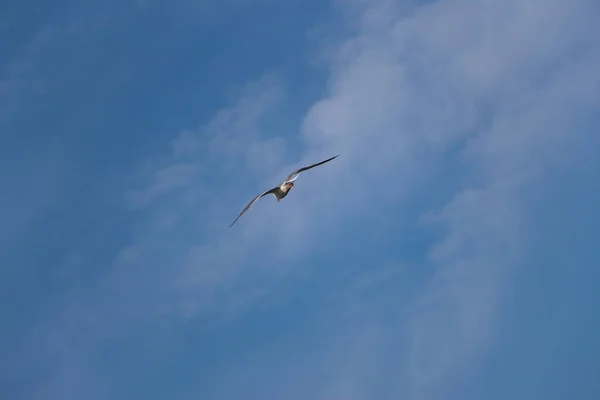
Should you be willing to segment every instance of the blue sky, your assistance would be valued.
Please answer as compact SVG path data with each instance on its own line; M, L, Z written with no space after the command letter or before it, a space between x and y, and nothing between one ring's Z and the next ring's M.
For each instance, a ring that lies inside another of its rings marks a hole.
M600 200L600 88L599 3L593 0L420 1L362 0L313 1L273 0L208 2L143 0L26 2L9 0L0 6L0 335L0 392L3 399L445 399L597 399L600 394L599 268ZM251 197L272 186L297 167L341 153L337 160L300 176L290 195L280 203L263 198L230 229L229 225Z

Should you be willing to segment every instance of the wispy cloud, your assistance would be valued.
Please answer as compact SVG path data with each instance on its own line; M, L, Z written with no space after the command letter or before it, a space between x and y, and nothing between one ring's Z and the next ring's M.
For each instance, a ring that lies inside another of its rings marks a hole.
M237 133L247 135L243 145L271 149L276 138L261 137L259 120L275 106L284 92L277 80L267 76L242 90L238 101L229 108L222 109L215 118L196 129L185 132L174 140L171 151L145 164L124 182L134 186L123 195L124 206L129 209L133 206L143 216L133 228L134 236L130 244L116 255L112 266L84 293L77 287L63 298L32 332L46 331L45 340L35 344L21 364L31 367L37 363L34 359L56 359L61 367L49 375L44 389L61 396L79 395L77 389L95 391L89 380L98 378L90 366L82 365L100 343L116 339L140 324L170 320L173 315L192 317L202 313L218 313L224 318L242 310L245 304L262 295L260 287L248 286L236 294L231 287L237 284L244 254L238 250L236 242L223 240L215 246L207 233L223 231L219 226L227 227L225 218L230 210L219 206L224 185L217 183L226 170L233 171L232 167L248 171L261 168L280 159L276 155L270 160L265 158L238 160L238 155L245 154L244 148L236 146ZM97 396L102 397L101 390L105 385L99 379ZM191 163L191 159L203 160L203 164ZM71 380L81 381L81 386L74 385Z
M189 186L194 179L199 175L199 166L195 164L173 164L154 172L151 178L152 182L149 187L139 190L133 190L130 197L133 204L142 206L151 203L157 197L164 193L169 192L177 188Z
M331 281L317 294L303 292L302 299L317 297L321 304L304 339L293 343L280 340L223 368L226 377L211 383L198 376L199 386L190 388L190 397L209 390L219 398L235 398L252 393L261 398L447 398L454 382L469 378L493 344L513 272L522 266L535 227L524 212L533 200L527 195L534 185L552 185L552 170L575 168L580 157L594 157L585 143L595 139L591 128L576 123L597 113L599 100L600 51L595 44L597 5L593 0L474 2L458 0L405 4L385 0L373 2L345 1L335 3L354 36L342 40L327 60L331 75L325 95L310 107L296 137L285 137L265 124L289 98L283 78L268 74L243 88L229 106L177 136L166 150L151 158L123 182L123 204L137 208L130 224L131 240L91 290L71 292L37 328L49 331L46 341L34 349L61 365L48 380L59 385L51 390L67 397L70 384L66 377L104 387L92 355L98 346L142 327L203 321L208 326L241 313L258 300L273 301L279 285L302 291L287 280L303 274L316 282ZM283 203L259 202L233 230L227 226L248 200L298 166L340 153L341 158L300 181ZM391 248L410 250L397 237L414 235L425 230L431 240L408 256L395 252L384 265L353 258L369 241L388 240ZM320 257L337 261L314 264L310 261Z
M306 146L305 161L328 152L342 152L339 167L322 173L325 178L302 181L303 189L296 192L294 206L310 208L310 222L302 227L302 238L334 231L316 221L347 223L367 216L376 217L423 193L423 181L436 186L449 175L452 199L437 210L423 210L423 220L442 237L428 252L429 261L419 268L430 267L420 292L405 303L386 304L399 313L370 321L361 314L343 323L333 313L331 325L338 327L323 339L323 347L338 341L344 328L355 331L349 346L333 347L318 361L336 373L324 382L311 375L314 386L302 390L298 398L385 398L402 393L410 398L443 398L452 381L468 375L482 359L492 343L511 276L526 256L532 227L524 211L531 200L524 194L531 185L552 184L550 170L576 167L580 155L592 156L582 145L594 135L590 128L573 131L579 120L590 118L599 103L598 93L600 54L592 39L598 33L590 17L598 6L590 2L490 2L442 1L416 7L410 12L389 2L340 4L358 17L359 34L341 45L335 60L328 96L314 105L305 119L303 138ZM342 188L345 202L333 210L317 207L316 201L328 204ZM394 370L396 384L389 385L366 378ZM302 363L282 379L293 388L292 377L310 367ZM398 357L376 356L381 342ZM360 297L346 306L351 307L367 299ZM308 194L318 192L321 196L314 200Z
M377 194L389 201L401 201L415 185L409 180L432 170L431 162L439 162L439 151L459 155L462 166L453 163L445 166L466 170L456 185L467 188L457 191L454 199L428 220L441 226L442 240L429 251L434 273L414 302L414 310L406 320L406 327L393 333L407 336L407 358L378 365L382 371L396 365L405 365L400 381L410 398L442 398L447 383L480 359L492 339L506 280L520 261L531 228L521 208L528 200L521 190L534 181L552 179L545 171L558 160L563 167L576 162L583 137L591 139L591 131L576 132L568 127L591 115L598 102L600 53L590 40L596 30L588 16L598 7L589 2L553 2L542 5L535 2L484 2L442 1L420 7L409 17L387 3L362 5L361 34L341 46L342 61L332 77L331 96L315 105L308 117L305 136L308 143L334 148L343 147L346 154L361 165L361 171L345 170L357 183L355 191L374 189L373 182L389 181L377 186ZM355 398L373 398L364 392ZM383 201L374 198L367 207ZM351 376L343 379L355 383Z

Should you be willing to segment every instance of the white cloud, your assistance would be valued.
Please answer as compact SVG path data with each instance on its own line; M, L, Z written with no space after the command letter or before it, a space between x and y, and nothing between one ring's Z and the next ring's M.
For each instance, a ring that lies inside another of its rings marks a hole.
M370 202L353 211L364 212L375 204L385 204L378 196L399 202L417 188L412 179L431 171L442 150L452 162L457 149L467 175L462 177L455 198L438 213L430 212L427 220L441 225L443 238L429 253L436 271L415 301L414 314L405 320L407 327L393 333L408 335L408 359L395 361L396 365L406 362L404 374L397 378L411 389L409 398L444 398L444 384L478 361L491 341L506 280L519 263L530 227L521 207L528 201L520 191L534 180L548 178L544 171L559 161L564 168L573 164L588 132L569 129L578 119L592 114L599 103L600 53L592 41L598 32L590 17L598 7L593 2L535 1L479 2L441 1L419 7L414 13L406 17L399 8L393 19L389 2L359 4L365 7L359 35L343 45L331 82L330 95L313 107L307 118L304 136L309 145L341 150L351 160L336 178L344 180L346 175L357 183L349 189L359 197L372 188ZM366 336L364 347L375 344ZM356 398L374 398L366 392ZM360 380L362 370L351 373ZM392 367L388 364L379 365L382 371ZM343 380L355 382L352 376L344 376ZM347 363L333 364L332 370Z
M367 294L343 301L323 310L323 335L317 340L318 358L312 352L279 374L277 389L287 397L292 387L299 398L376 398L384 376L387 394L404 394L411 398L442 398L447 381L458 379L483 356L493 340L501 303L513 269L518 266L531 228L522 208L528 203L521 188L546 178L548 168L569 167L587 133L567 129L573 122L597 109L600 53L593 40L599 33L591 16L598 7L594 1L542 0L491 2L442 0L409 8L393 2L340 2L359 32L341 45L333 60L328 95L309 109L300 131L305 148L301 160L287 159L287 142L277 134L266 135L260 121L286 99L281 82L268 76L244 89L236 102L199 128L186 131L175 140L167 160L150 164L149 183L133 193L148 206L131 245L122 251L93 304L118 327L126 321L175 314L191 318L228 309L236 312L268 291L269 285L285 276L295 263L284 262L328 249L347 226L382 226L389 212L406 213L402 205L444 183L452 189L453 199L435 210L419 209L441 239L427 251L428 259L423 265L407 267L400 261L402 271L421 268L425 276L409 297L385 299L386 313L369 308ZM300 180L291 195L282 203L260 202L232 230L227 227L248 200L299 165L340 153L342 157ZM255 376L245 363L231 373L262 385L290 348L276 348L280 355L268 358ZM371 282L372 286L401 275L395 271ZM311 382L299 389L293 382L299 374ZM203 165L188 170L191 161L200 159ZM165 204L155 199L169 195ZM254 283L265 277L266 285Z
M285 204L258 204L233 232L220 226L242 206L254 193L251 185L214 188L221 197L204 202L197 222L211 237L184 245L178 276L191 293L185 303L186 316L222 308L237 290L247 291L249 300L259 288L239 283L264 271L248 262L270 247L273 261L296 255L302 257L307 247L318 252L327 245L319 240L340 230L335 225L378 217L428 190L423 183L436 185L449 168L463 171L454 184L455 198L438 211L422 209L430 228L439 229L441 240L428 251L431 275L419 292L398 307L408 308L392 330L380 321L372 321L374 335L358 332L348 339L358 351L354 358L339 357L338 349L331 350L326 365L341 372L305 393L309 397L369 398L373 387L359 379L366 356L374 373L388 367L397 372L411 398L439 397L447 381L458 376L481 358L492 341L505 286L518 263L531 228L521 209L527 200L520 193L521 188L544 177L544 169L558 161L568 166L572 159L561 150L575 151L576 133L564 128L597 105L598 51L593 52L594 23L588 16L592 2L530 1L486 2L442 1L408 9L391 2L340 3L351 18L359 14L358 35L342 44L334 59L328 95L309 110L301 130L306 150L301 161L284 163L285 142L282 138L261 136L260 118L282 98L281 88L261 84L247 89L236 106L222 111L198 131L183 133L174 143L176 160L208 150L211 164L229 183L268 174L256 190L273 183L296 166L338 153L343 154L336 162L301 180ZM368 353L382 339L391 348L404 347L406 356L394 360ZM287 224L264 224L285 216ZM403 346L393 343L393 336L403 337Z
M336 229L320 221L350 224L366 215L376 218L427 190L422 182L435 185L448 176L450 169L462 171L458 178L452 175L455 198L438 210L423 210L424 219L442 238L428 251L431 274L417 295L405 303L387 305L398 310L409 306L408 311L382 321L344 320L332 313L328 323L335 327L323 341L323 348L338 341L340 332L357 324L367 324L348 339L353 345L327 349L319 362L337 372L325 383L312 376L315 384L295 394L303 398L376 398L377 391L363 377L394 370L398 384L391 392L414 398L446 398L450 381L464 379L478 365L492 343L511 276L527 252L532 227L524 211L529 205L526 188L540 183L551 184L551 170L576 167L580 153L591 136L577 121L593 114L599 105L600 52L593 39L599 33L592 18L599 5L590 1L532 1L493 2L441 1L420 6L411 12L390 2L343 2L341 6L353 10L348 15L361 15L358 35L343 44L334 59L329 94L310 109L303 127L303 139L307 147L303 163L329 153L343 153L336 165L301 183L291 202L303 219L300 228L281 231L279 241L289 237L302 240L329 235ZM389 351L403 349L390 358L374 354L383 341ZM291 375L303 374L308 366L301 362ZM366 299L360 298L346 305L353 307ZM320 197L310 195L320 190ZM336 195L341 188L343 199Z

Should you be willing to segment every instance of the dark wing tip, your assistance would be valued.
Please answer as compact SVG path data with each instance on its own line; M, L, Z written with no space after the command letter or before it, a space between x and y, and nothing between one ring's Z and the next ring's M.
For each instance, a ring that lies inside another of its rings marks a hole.
M228 226L231 227L239 220L239 219L243 213L242 213Z

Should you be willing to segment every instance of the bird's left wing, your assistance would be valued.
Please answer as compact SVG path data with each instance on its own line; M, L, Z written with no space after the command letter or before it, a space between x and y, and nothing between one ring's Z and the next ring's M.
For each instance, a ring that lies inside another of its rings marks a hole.
M251 208L252 205L262 197L269 194L273 193L280 187L275 187L260 194L250 201L247 205L241 212L238 216L232 223L230 227L237 222L237 221L247 210Z
M335 156L315 164L308 166L300 168L291 173L286 179L285 182L291 182L295 180L301 172L305 171L310 169L328 162L338 157L340 155L339 154Z

